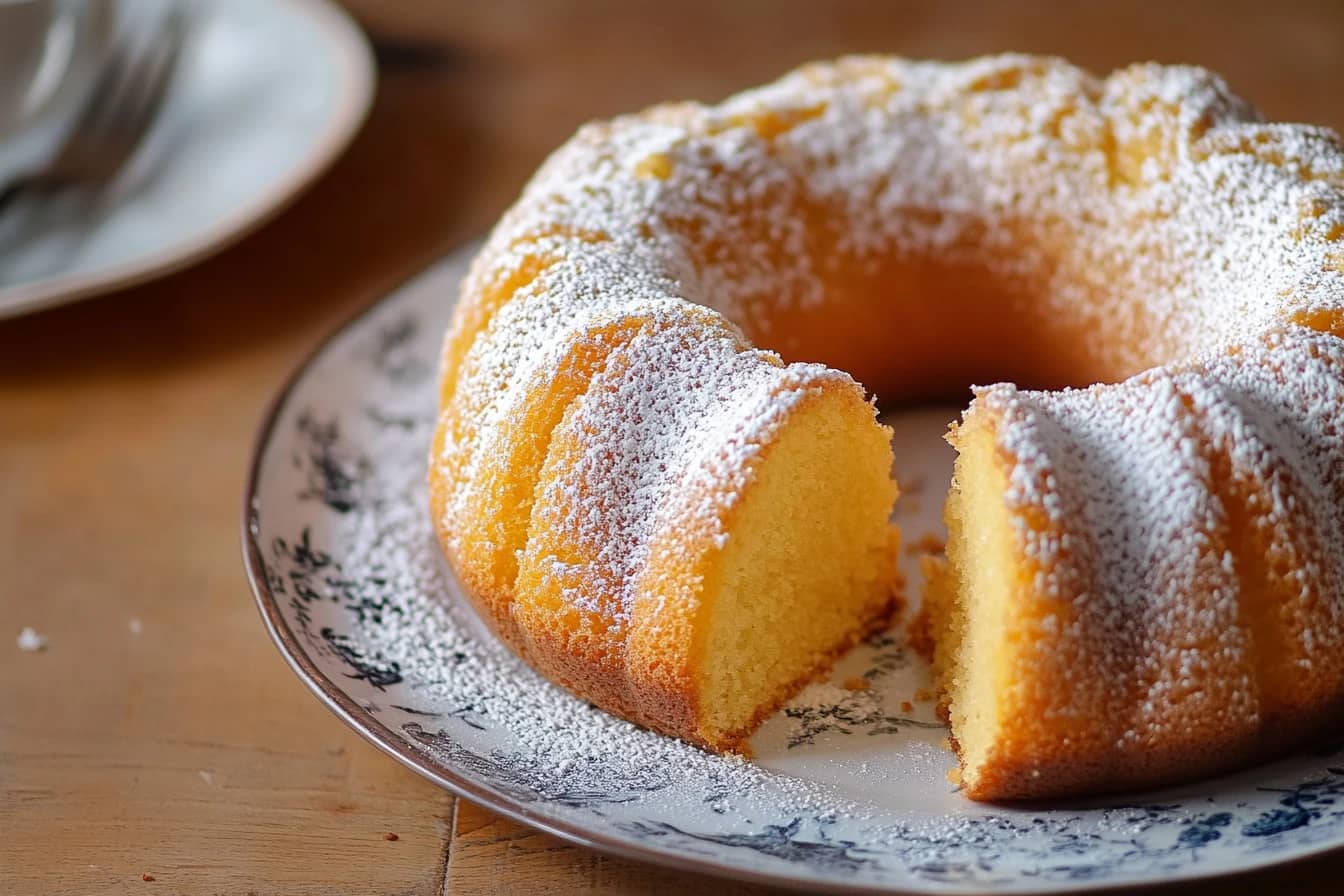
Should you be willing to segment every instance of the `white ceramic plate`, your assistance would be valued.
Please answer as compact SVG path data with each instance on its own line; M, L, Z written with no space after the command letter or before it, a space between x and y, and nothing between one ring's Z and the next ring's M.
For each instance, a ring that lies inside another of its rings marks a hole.
M442 786L538 828L598 849L702 872L808 888L923 893L1019 892L1044 893L1205 877L1264 866L1344 845L1344 757L1339 743L1238 774L1178 788L1101 801L1023 807L976 804L961 797L946 776L955 764L930 703L916 698L929 679L898 628L860 646L842 661L831 682L863 676L870 689L851 691L832 683L813 685L753 737L755 763L716 756L621 722L546 683L499 644L473 614L440 557L426 516L425 459L435 403L435 357L470 250L446 258L354 321L323 346L283 390L263 426L246 496L243 539L246 563L267 627L294 670L331 709L383 750ZM938 515L953 456L940 437L957 409L944 407L895 415L897 474L905 489L899 516L909 542L941 533ZM914 553L902 552L913 599L921 586Z
M323 0L196 0L198 24L165 107L132 164L111 193L77 225L38 229L37 236L13 242L0 257L0 318L25 313L135 283L176 270L226 246L272 216L328 166L349 141L367 113L375 77L371 53L362 33L344 13ZM0 147L0 182L28 166L59 136L54 127Z

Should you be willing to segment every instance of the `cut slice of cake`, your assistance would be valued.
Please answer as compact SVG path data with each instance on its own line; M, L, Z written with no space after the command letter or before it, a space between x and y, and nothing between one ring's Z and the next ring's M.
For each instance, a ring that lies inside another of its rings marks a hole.
M527 546L521 556L514 611L528 656L547 676L636 721L715 749L735 749L757 724L887 615L893 606L894 534L887 519L896 493L890 477L889 433L852 379L814 364L783 366L774 355L747 350L721 330L688 320L685 326L642 334L617 349L556 428L539 479Z

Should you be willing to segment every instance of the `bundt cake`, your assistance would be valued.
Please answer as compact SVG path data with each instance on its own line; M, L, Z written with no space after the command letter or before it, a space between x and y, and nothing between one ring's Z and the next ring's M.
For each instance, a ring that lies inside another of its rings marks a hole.
M766 715L892 609L894 584L888 437L852 374L889 404L951 395L971 383L1010 377L1038 392L1003 384L981 390L951 437L960 455L948 504L949 552L928 602L936 668L971 798L1055 797L1146 786L1225 769L1297 742L1340 714L1344 667L1344 150L1329 130L1264 122L1201 68L1136 65L1100 80L1060 60L1012 55L949 64L866 57L812 65L716 106L674 104L583 128L542 167L475 259L445 341L440 416L430 460L431 511L446 555L468 594L503 639L543 673L605 709L715 750L735 749Z

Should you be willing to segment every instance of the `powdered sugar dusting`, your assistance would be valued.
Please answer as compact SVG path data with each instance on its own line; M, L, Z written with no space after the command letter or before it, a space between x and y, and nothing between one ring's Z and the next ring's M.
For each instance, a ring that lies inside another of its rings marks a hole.
M577 341L602 338L591 335L622 319L670 320L684 314L684 303L670 297L671 283L608 252L575 250L564 252L556 244L556 259L521 289L489 321L487 327L473 339L457 373L451 414L445 415L444 437L436 462L449 470L456 487L450 491L446 532L449 538L457 538L472 515L480 512L483 466L497 462L492 446L502 422L513 418L541 381L554 377Z
M1040 661L1059 664L1047 701L1062 714L1109 722L1118 753L1140 752L1190 733L1193 719L1220 732L1228 744L1255 737L1267 716L1284 722L1306 705L1309 716L1344 684L1338 645L1344 642L1344 438L1339 421L1344 402L1344 340L1296 327L1270 333L1234 351L1146 373L1124 383L1051 393L1023 392L1004 384L980 391L967 419L982 411L999 415L999 444L1014 460L1007 497L1022 544L1042 570L1036 591L1073 624L1056 626ZM1276 607L1270 629L1253 629L1250 593L1265 590ZM1084 660L1100 674L1068 675L1067 668ZM1292 666L1290 689L1273 684Z
M872 268L883 258L937 254L991 270L1004 281L1030 281L1051 315L1088 333L1087 351L1103 368L1130 374L1154 364L1246 341L1293 314L1344 308L1337 242L1344 233L1344 156L1334 135L1316 127L1264 123L1214 75L1199 68L1137 65L1100 80L1060 60L1008 55L952 64L863 57L807 66L771 85L735 96L719 106L676 105L585 127L547 162L492 236L486 263L506 268L536 250L531 241L561 231L601 236L574 249L611 251L677 284L674 294L719 309L768 347L772 321L783 309L826 302L832 271Z

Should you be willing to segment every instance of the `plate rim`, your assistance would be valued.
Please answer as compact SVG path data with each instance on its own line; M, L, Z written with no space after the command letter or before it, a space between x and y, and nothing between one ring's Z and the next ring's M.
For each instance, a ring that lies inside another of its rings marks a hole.
M369 115L375 91L378 73L369 39L350 14L330 0L282 0L323 36L327 45L336 49L337 105L322 134L300 162L289 168L271 187L219 219L199 235L141 257L84 273L58 274L0 289L0 320L21 316L155 280L190 266L233 245L268 223L306 192L350 144Z
M244 484L240 524L241 552L246 577L264 627L289 668L323 705L372 745L422 777L459 797L531 828L600 853L720 880L732 880L802 892L907 896L928 896L930 892L952 896L983 896L993 888L952 886L931 890L916 890L866 882L845 883L804 879L782 873L734 867L691 854L632 843L562 819L544 816L503 792L458 773L434 765L407 745L404 739L347 694L336 682L319 669L283 616L280 603L266 581L264 554L258 539L260 524L259 488L264 456L276 433L276 427L294 391L337 340L407 290L457 261L465 266L484 241L479 237L458 242L348 315L303 352L265 407L252 443ZM1316 846L1296 855L1251 866L1199 871L1158 880L1076 882L1073 887L1014 890L1017 896L1047 896L1102 891L1121 893L1154 892L1190 884L1223 881L1319 859L1333 852L1344 856L1344 842ZM290 0L294 2L322 2L326 0Z

